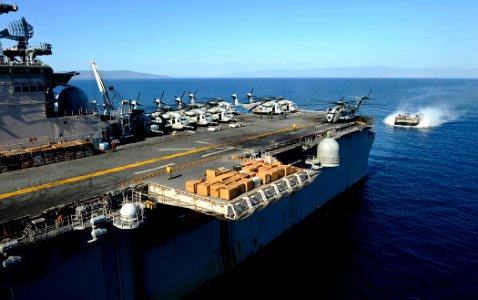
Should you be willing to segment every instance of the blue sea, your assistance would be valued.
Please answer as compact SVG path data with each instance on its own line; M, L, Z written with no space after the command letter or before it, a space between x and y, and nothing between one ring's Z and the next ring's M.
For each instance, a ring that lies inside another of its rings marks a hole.
M324 299L478 299L478 80L451 79L190 79L118 80L109 82L123 98L137 99L148 110L154 110L154 100L164 92L163 101L174 105L173 97L188 91L197 92L198 102L201 98L220 97L231 101L231 94L236 93L243 102L252 88L255 96L283 96L296 102L305 109L325 109L332 101L368 94L371 89L370 99L360 109L358 113L374 117L376 138L370 154L368 172L364 181L326 207L289 231L239 267L192 294L189 298L229 299L233 298L284 297ZM393 116L401 112L421 113L425 116L420 126L412 128L393 127ZM90 97L98 97L96 83L73 79L72 83L84 89Z

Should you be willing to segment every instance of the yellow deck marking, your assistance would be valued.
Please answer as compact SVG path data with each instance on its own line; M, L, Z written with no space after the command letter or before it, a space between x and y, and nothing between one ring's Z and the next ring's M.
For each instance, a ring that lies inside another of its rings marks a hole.
M215 144L208 146L190 150L169 155L155 158L119 167L108 169L87 174L56 181L28 188L22 189L7 193L0 194L0 199L8 198L9 197L28 193L64 184L71 183L104 175L117 172L160 161L183 156L208 150L228 145L226 144ZM294 130L290 127L264 133L240 139L241 142L274 134ZM297 128L305 127L315 123L311 122L303 125L298 125Z

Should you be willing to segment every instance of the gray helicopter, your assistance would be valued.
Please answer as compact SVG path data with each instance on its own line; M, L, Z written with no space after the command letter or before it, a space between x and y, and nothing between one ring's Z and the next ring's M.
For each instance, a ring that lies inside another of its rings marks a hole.
M356 113L364 102L369 99L372 90L371 88L367 96L358 96L354 97L355 101L350 102L344 101L344 97L342 97L341 101L337 101L334 106L329 107L326 112L326 116L327 122L332 123L336 123L341 121L345 121L353 119L357 117Z

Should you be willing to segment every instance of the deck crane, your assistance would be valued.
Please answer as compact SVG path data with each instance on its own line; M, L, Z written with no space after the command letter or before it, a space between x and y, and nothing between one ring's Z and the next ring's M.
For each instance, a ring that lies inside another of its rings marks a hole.
M115 108L114 109L113 97L110 96L104 82L100 74L99 73L96 63L93 61L88 62L90 63L93 72L100 92L102 96L103 105L104 109L104 115L108 114L108 111L113 112Z

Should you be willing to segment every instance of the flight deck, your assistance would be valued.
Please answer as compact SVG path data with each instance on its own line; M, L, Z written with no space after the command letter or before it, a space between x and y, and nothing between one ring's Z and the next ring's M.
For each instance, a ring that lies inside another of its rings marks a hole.
M199 127L195 130L176 131L167 135L148 138L142 142L120 145L114 151L108 150L101 154L74 160L14 171L0 174L0 222L37 214L48 208L76 202L116 188L122 185L126 186L132 183L154 179L156 183L178 189L184 189L187 180L204 176L206 169L217 168L233 168L238 162L228 158L235 157L246 157L253 158L265 153L273 155L290 147L304 147L313 142L314 136L318 133L329 131L348 124L331 124L326 121L325 113L318 111L299 111L284 118L263 116L251 114L237 116L239 126L231 127L228 122L220 124L213 131L207 127ZM172 177L170 180L165 170L168 165L172 170Z

